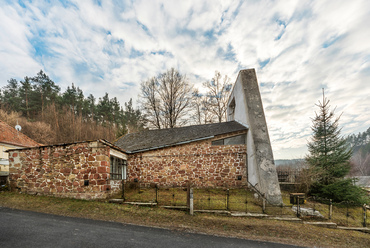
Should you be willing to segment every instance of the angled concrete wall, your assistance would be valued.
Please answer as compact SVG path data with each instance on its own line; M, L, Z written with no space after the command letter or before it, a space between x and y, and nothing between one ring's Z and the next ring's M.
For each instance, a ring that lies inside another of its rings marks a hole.
M229 100L228 105L228 121L235 120L250 127L247 136L248 179L248 181L262 193L264 193L268 201L272 204L278 205L282 204L282 199L275 166L265 117L257 79L255 69L240 70Z

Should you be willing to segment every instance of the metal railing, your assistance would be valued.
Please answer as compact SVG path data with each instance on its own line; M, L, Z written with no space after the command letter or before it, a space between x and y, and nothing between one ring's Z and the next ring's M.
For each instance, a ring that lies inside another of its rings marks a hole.
M370 221L368 217L370 212L369 206L356 204L349 202L334 203L329 199L310 197L293 202L287 201L288 197L282 197L286 200L283 205L277 206L268 203L261 193L252 187L245 186L236 188L192 188L193 194L194 211L200 211L204 210L217 211L222 210L230 212L239 212L252 214L263 214L284 217L299 217L308 221L321 219L333 221L339 225L346 226L370 226ZM122 198L127 202L132 202L155 203L159 206L171 206L181 208L189 207L189 187L182 187L174 185L171 187L160 187L154 184L149 187L140 187L140 183L131 184L123 184ZM317 211L323 216L321 217L316 213ZM305 215L301 210L305 208ZM306 213L311 210L313 214Z

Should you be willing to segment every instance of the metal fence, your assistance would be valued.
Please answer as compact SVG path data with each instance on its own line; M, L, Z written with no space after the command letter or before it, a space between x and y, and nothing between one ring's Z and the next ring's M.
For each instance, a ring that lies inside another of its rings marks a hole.
M315 221L319 219L329 220L343 226L370 226L369 214L370 209L363 206L356 205L350 202L333 203L328 199L310 197L298 204L301 201L295 201L291 202L287 194L283 195L284 204L280 206L272 205L267 202L262 195L252 188L247 186L236 188L193 188L193 193L194 211L208 210L212 211L221 210L237 213L262 214L284 217L292 217L296 216L302 218L307 221ZM152 203L161 206L169 206L186 209L188 206L188 193L189 187L181 187L177 186L167 187L160 187L156 185L149 187L142 187L138 184L124 184L122 196L125 202L133 202ZM319 218L313 214L317 211L323 216ZM312 211L312 214L302 212L303 207L307 211Z
M256 192L254 188L246 187L232 188L193 188L194 206L194 210L222 210L234 212L242 212L260 214L283 215L295 215L291 210L292 205L290 204L279 206L275 206L270 204L264 199L263 195ZM140 187L139 184L124 184L122 196L125 202L155 203L160 206L165 206L184 207L188 206L188 187L181 187L177 186L167 187L160 187L156 185L152 185L152 187Z
M330 199L315 197L308 197L306 206L309 207L313 211L317 210L322 214L325 219L330 220L335 223L341 226L351 226L356 227L360 226L365 227L370 227L370 209L368 205L355 204L354 202L346 201L340 202L338 203L334 202Z

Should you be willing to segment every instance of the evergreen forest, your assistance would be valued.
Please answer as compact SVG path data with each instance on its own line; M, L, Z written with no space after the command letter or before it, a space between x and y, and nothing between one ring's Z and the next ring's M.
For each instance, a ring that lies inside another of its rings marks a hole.
M13 79L8 80L8 84L0 90L0 119L14 127L18 123L22 128L22 133L42 144L47 144L66 143L78 141L90 140L102 138L112 142L119 136L123 135L129 130L132 132L143 128L144 122L140 111L133 108L132 100L124 104L124 107L120 104L116 97L110 98L108 93L98 99L92 94L85 96L83 91L72 83L63 93L60 87L41 70L35 77L26 77L20 81Z

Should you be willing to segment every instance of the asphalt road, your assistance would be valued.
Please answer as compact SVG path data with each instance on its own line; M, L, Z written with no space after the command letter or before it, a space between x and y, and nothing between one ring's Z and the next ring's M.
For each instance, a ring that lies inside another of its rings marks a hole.
M194 248L201 247L259 247L295 247L285 245L266 242L253 241L241 239L220 237L200 234L195 234L164 229L132 225L119 223L67 217L27 211L16 210L0 207L0 248L31 247L100 247L173 247L177 248L188 247Z

